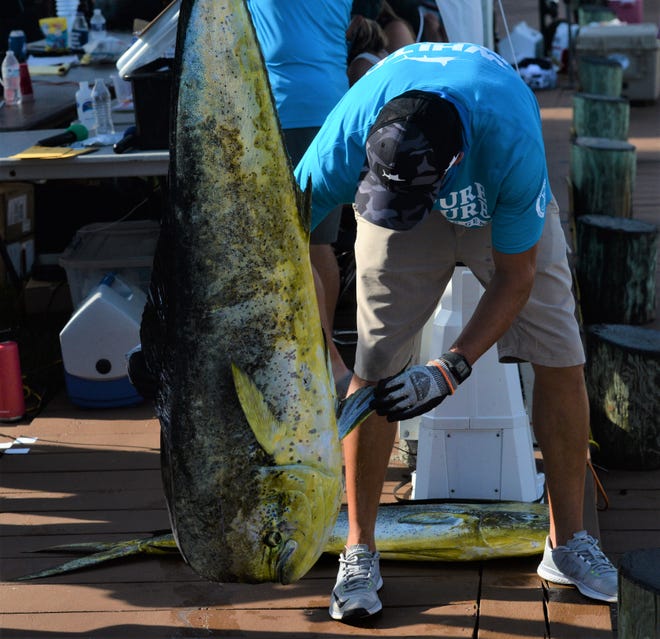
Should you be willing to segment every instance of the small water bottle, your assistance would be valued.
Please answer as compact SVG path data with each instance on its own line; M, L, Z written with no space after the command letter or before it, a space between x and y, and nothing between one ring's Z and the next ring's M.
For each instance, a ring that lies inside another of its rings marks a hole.
M104 39L107 35L106 26L106 20L101 11L101 9L95 8L90 23L89 40L93 42Z
M70 48L74 50L81 50L85 44L87 44L89 37L89 27L86 18L82 12L78 12L76 15L72 25L70 37Z
M13 51L7 51L0 69L4 91L4 101L7 106L14 106L20 104L21 100L20 87L20 65Z
M96 135L101 141L110 144L114 142L114 135L115 131L112 118L110 93L103 79L96 79L92 94L96 119Z
M75 96L76 100L76 106L78 119L83 126L87 128L89 137L94 137L96 128L96 117L92 92L87 81L81 81Z

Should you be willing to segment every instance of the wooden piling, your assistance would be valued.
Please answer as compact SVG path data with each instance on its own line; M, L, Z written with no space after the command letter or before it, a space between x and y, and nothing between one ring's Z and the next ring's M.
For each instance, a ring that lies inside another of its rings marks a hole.
M621 96L623 85L623 69L620 63L604 56L578 55L578 81L581 93L596 94L617 97Z
M597 324L586 328L587 362L585 374L590 407L592 436L597 445L593 451L594 461L606 467L636 470L654 470L660 468L660 394L657 389L660 376L660 331L647 328L623 325Z
M621 140L627 140L628 136L630 117L630 102L624 98L582 93L576 93L573 97L573 128L572 132L574 137L597 137Z
M632 198L636 172L636 148L626 141L595 137L576 137L571 144L570 167L571 182L573 186L573 203L575 215L592 214L600 214L632 218Z
M651 639L660 637L660 548L651 548L631 551L624 555L619 565L618 624L617 633L619 639Z
M639 325L655 320L656 291L655 278L657 263L657 247L658 229L655 225L638 220L604 215L583 215L576 219L577 243L576 271L580 292L580 306L584 324L606 323Z

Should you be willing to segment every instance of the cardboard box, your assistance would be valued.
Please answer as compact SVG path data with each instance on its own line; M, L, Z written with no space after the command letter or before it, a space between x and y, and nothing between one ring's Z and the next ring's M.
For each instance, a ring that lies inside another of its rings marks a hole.
M8 244L34 232L35 228L34 199L34 186L28 183L14 182L0 183L0 234Z
M16 272L20 279L24 279L30 274L35 258L35 249L34 236L28 236L20 240L6 245L8 256ZM11 284L7 270L4 261L0 258L0 285Z
M660 94L660 45L657 37L658 27L652 23L635 24L589 25L580 28L577 38L576 49L578 60L581 55L602 56L619 61L623 68L623 97L633 101L649 101L656 100Z
M25 308L26 313L30 315L45 313L72 313L73 307L69 287L67 281L44 281L30 278L26 284L23 291Z

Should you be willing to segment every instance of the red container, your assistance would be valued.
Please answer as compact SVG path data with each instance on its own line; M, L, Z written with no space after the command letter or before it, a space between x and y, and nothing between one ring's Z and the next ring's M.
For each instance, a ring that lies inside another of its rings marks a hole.
M18 421L25 415L25 408L22 379L17 342L10 341L0 342L0 421Z
M608 0L607 4L609 9L613 11L618 19L622 22L631 23L639 23L643 22L643 0Z
M20 89L22 102L29 102L34 100L34 96L32 84L27 62L20 63Z

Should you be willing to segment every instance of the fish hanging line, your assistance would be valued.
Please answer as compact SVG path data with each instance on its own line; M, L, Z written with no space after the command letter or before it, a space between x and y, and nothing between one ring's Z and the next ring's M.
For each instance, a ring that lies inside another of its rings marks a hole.
M514 65L517 71L520 75L520 70L518 66L517 60L517 56L515 51L513 43L510 36L510 32L507 19L503 7L502 0L498 0L498 4L502 18L505 29L507 39L512 50L514 59Z

